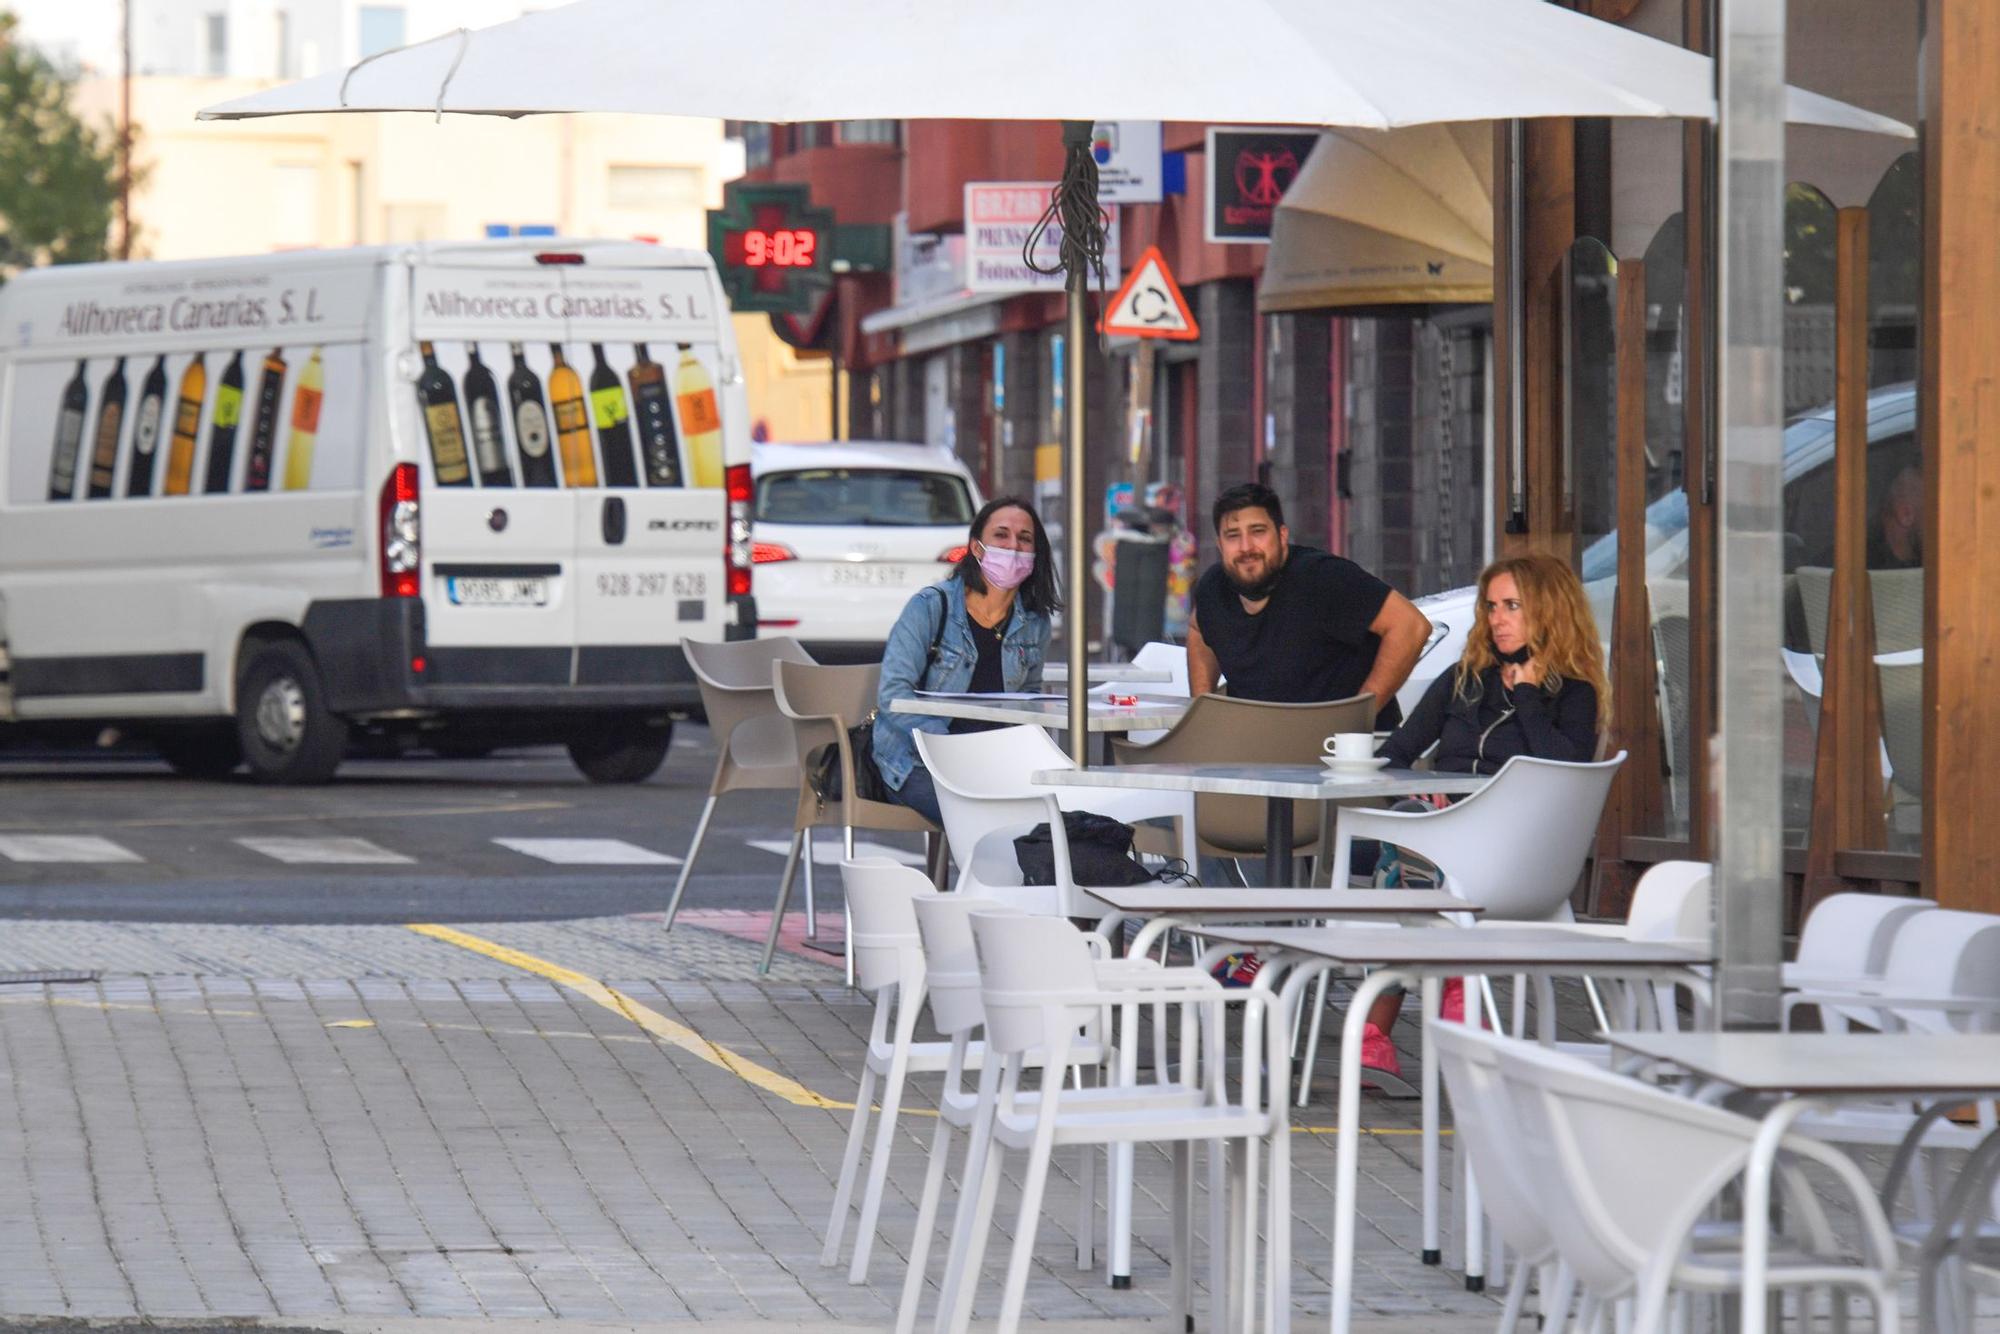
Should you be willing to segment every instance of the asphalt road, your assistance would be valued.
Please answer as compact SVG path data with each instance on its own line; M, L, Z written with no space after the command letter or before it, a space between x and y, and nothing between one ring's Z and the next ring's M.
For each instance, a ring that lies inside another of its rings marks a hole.
M295 924L555 919L664 909L705 798L715 756L706 727L683 723L666 764L644 785L603 787L585 782L559 748L511 751L480 760L350 759L332 784L317 788L263 788L242 777L219 783L184 779L146 756L0 752L0 918ZM751 792L722 799L687 894L688 908L769 909L774 896L793 805L787 794ZM837 874L820 875L822 902L837 903ZM915 855L914 839L890 836L879 840ZM836 851L837 837L822 837L821 864Z

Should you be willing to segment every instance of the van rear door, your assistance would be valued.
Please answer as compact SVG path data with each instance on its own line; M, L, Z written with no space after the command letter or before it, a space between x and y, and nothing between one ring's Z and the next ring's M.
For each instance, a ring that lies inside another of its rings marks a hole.
M725 503L721 393L725 377L720 330L727 314L714 303L711 276L701 268L603 267L587 264L562 268L573 360L582 379L596 448L599 487L576 492L578 684L651 685L691 681L680 653L661 651L688 638L719 640L726 636Z
M517 252L504 266L424 265L414 271L412 321L417 350L406 355L401 393L422 461L423 587L432 681L440 685L571 685L578 622L577 499L563 488L549 391L555 350L568 348L560 271L524 264Z

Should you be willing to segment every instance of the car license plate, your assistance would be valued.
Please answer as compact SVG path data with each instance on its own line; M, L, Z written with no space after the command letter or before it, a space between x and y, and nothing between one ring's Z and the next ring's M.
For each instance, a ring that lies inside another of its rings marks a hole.
M548 580L542 576L504 577L476 576L454 576L447 579L447 597L452 604L467 606L545 606L548 601Z
M907 580L908 568L904 565L876 563L850 563L829 565L827 582L835 586L858 587L903 587Z

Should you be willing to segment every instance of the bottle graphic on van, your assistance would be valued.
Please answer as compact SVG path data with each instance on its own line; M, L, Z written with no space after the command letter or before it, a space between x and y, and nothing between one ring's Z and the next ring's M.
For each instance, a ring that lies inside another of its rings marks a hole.
M637 358L629 374L636 426L649 484L658 487L679 487L682 483L679 445L668 394L664 367L650 359L647 344L641 343L635 346Z
M77 464L88 406L88 393L86 381L87 361L79 360L74 378L64 388L52 455L49 500L66 501L72 498L75 487Z
M287 366L280 349L273 349L263 363L243 490L248 493L268 491L278 421Z
M125 358L120 356L103 386L94 440L88 491L89 498L108 498L113 494L116 459L122 431L127 395L127 383L124 372Z
M290 436L287 447L284 489L291 491L309 489L323 397L323 366L321 349L315 348L301 373L294 395Z
M196 440L206 388L205 354L197 353L181 377L163 495L186 495L190 490Z
M638 479L633 453L629 414L623 387L617 375L607 364L602 343L592 343L594 365L590 378L590 399L604 465L605 485L616 487L637 487Z
M420 347L424 368L417 382L417 390L424 417L437 482L444 486L470 486L472 482L465 446L464 432L455 390L451 377L437 362L434 344L421 341Z
M523 344L513 342L509 347L514 366L507 380L509 398L522 465L522 483L529 487L553 487L559 485L550 451L549 418L539 379L527 365Z
M152 495L152 477L160 434L167 384L165 356L161 354L143 382L136 420L131 460L128 470L127 497L146 497Z
M681 356L676 373L676 399L688 455L691 484L698 488L714 488L723 486L722 440L718 407L711 377L694 355L690 344L680 343Z
M469 365L464 377L464 388L473 444L473 453L481 485L491 487L512 487L513 479L505 451L497 384L492 373L483 363L476 343L467 343Z
M571 488L597 486L597 477L581 381L575 370L568 365L560 344L551 344L555 362L550 377L550 391L565 484Z
M229 488L235 443L241 417L244 394L243 352L237 350L220 376L211 424L211 436L206 468L204 494L226 494Z

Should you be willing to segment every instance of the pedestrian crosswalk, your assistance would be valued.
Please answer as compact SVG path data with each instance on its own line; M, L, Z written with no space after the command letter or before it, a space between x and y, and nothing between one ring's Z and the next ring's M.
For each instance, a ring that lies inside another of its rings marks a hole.
M419 856L360 837L267 835L225 836L221 841L234 848L288 866L405 866L418 864ZM608 867L629 866L675 867L682 864L683 856L610 837L496 837L483 842L547 865ZM101 835L20 833L0 835L0 861L22 864L143 865L151 859L111 837ZM861 839L854 846L857 857L887 857L915 867L925 864L922 853ZM823 832L814 845L814 862L823 865L837 865L843 854L837 831ZM788 853L787 839L744 839L744 845L780 859Z
M0 855L14 862L31 863L134 863L144 861L141 857L106 838L86 835L27 835L0 835Z

